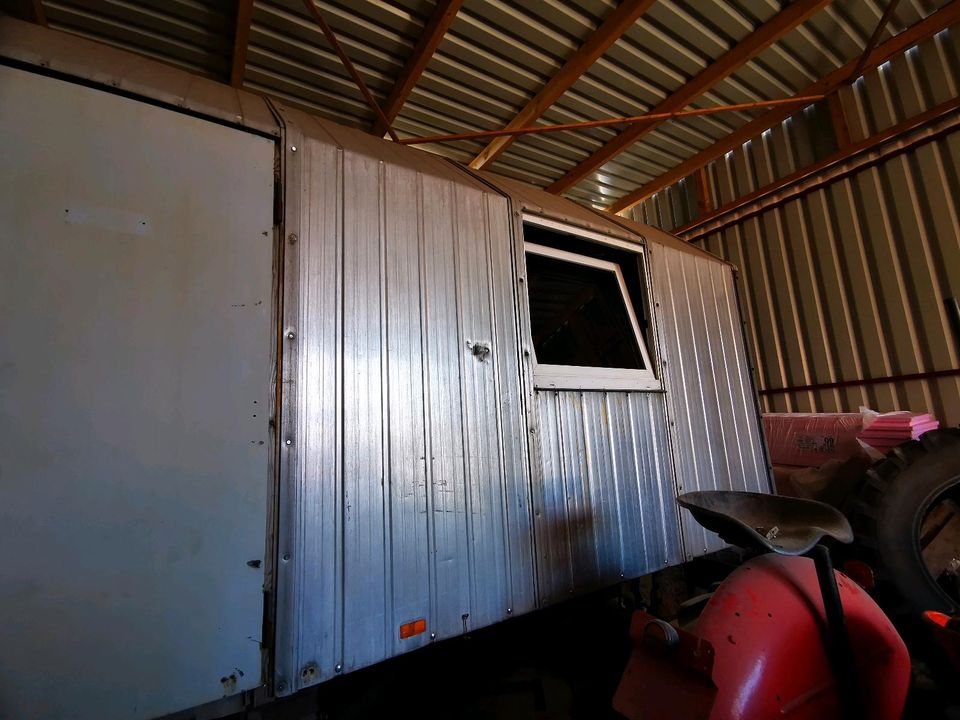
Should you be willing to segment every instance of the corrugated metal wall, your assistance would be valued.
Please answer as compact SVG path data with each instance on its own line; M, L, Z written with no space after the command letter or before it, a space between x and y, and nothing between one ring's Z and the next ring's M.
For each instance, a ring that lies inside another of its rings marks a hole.
M541 602L561 601L576 592L612 584L625 577L633 578L683 561L673 470L668 444L668 431L663 393L543 391L536 391L539 442L534 452L540 463L535 486L535 501Z
M679 493L700 490L741 490L767 493L770 489L770 478L758 413L732 271L729 265L714 262L707 256L700 256L652 243L649 254L659 330L662 371L669 408ZM684 510L683 515L684 550L687 559L724 546L716 535L705 530Z
M700 240L705 248L735 263L741 269L744 299L761 390L960 368L957 336L951 327L943 299L960 295L960 212L956 198L960 192L960 132L944 136L729 225ZM911 49L840 92L853 142L864 139L958 95L960 29L952 28ZM825 157L835 149L829 119L815 109L805 111L708 167L709 189L714 203L721 206ZM881 410L931 410L945 423L960 423L960 380L957 376L820 390L762 394L764 406L768 411L854 411L862 404ZM680 183L633 209L634 217L670 228L690 220L692 190Z
M535 607L532 527L520 376L508 201L435 156L409 151L294 111L284 111L287 122L286 175L285 350L278 583L277 691L282 694L407 651ZM399 638L399 625L424 617L428 633L407 639ZM489 357L473 356L473 342L490 346Z
M533 351L526 345L525 383L530 405L531 457L541 599L546 603L568 596L572 591L650 572L721 547L717 537L701 530L685 512L681 533L677 492L705 489L769 491L769 475L730 266L654 228L591 210L537 188L486 172L480 175L512 197L515 210L630 242L646 242L645 261L649 265L650 295L643 304L653 307L655 334L648 347L664 392L595 392L536 390L533 386ZM521 291L521 338L528 344L531 336L525 289ZM523 247L517 245L517 264L523 266ZM518 216L518 237L523 230Z

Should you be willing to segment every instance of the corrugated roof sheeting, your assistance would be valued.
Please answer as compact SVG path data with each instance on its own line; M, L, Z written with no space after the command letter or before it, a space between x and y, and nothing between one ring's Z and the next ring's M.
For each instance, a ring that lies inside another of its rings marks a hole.
M944 307L944 298L960 296L960 178L955 170L960 159L960 132L953 132L749 217L730 222L698 244L737 265L741 271L744 305L761 390L960 368L957 340ZM884 130L956 96L960 75L960 28L955 27L934 36L841 91L852 139L857 141ZM900 409L934 412L943 423L960 423L960 377L942 378L762 395L764 410L777 412L856 411L861 404L885 411ZM708 167L713 200L726 204L810 163L815 154L805 125L811 119L803 113ZM634 208L633 217L669 227L682 215L676 198L685 191L675 186Z
M956 96L960 87L960 28L951 28L916 46L839 91L852 141L856 142L883 131ZM818 161L837 150L831 122L823 101L804 110L707 166L710 199L714 207L720 207ZM693 178L687 178L656 194L631 209L630 216L635 220L673 231L697 217L697 194Z
M615 0L546 0L536 3L511 3L504 0L466 0L394 124L402 136L492 129L506 125L616 6ZM542 122L570 122L646 112L784 8L783 0L659 0L543 115ZM88 0L45 1L50 25L130 48L205 74L226 77L229 73L235 10L229 0ZM347 125L368 129L374 117L299 0L256 0L253 13L244 85ZM885 7L879 0L837 0L719 83L693 104L698 106L786 97L796 93L827 72L858 56ZM343 0L317 3L376 97L387 96L435 6L430 0L382 0L356 3ZM666 123L572 188L568 195L581 201L604 206L749 121L751 113L733 113ZM545 187L617 134L616 128L596 128L588 131L524 137L513 143L491 168L496 172ZM895 32L911 26L948 0L913 0L899 4L890 28ZM463 141L424 148L467 162L486 145L481 141Z
M132 2L121 0L59 0L42 2L50 28L66 31L151 57L199 74L222 79L229 76L236 12L235 3L230 0L139 0Z

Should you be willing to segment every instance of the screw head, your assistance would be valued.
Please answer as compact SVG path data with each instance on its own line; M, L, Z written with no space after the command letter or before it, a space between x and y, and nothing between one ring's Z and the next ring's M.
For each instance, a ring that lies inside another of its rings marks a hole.
M342 670L342 664L338 663L335 667L335 672L340 673Z
M287 338L292 340L293 339L295 338L295 334L293 331L289 331L287 334Z
M290 553L283 553L282 558L283 562L287 562L289 561L291 557Z
M292 445L292 439L289 439L289 438L285 440L285 444L288 446Z
M281 681L277 685L277 689L282 692L286 690L288 688L287 687L286 683Z
M508 607L506 610L506 612L508 615L512 614L512 608Z
M294 233L290 233L288 237L288 241L290 244L294 244L298 241L298 236Z
M295 146L291 146L291 152L295 152L297 151L297 147Z

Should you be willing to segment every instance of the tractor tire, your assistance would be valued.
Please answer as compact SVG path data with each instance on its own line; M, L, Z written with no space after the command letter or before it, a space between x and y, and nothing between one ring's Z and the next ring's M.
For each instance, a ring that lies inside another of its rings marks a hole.
M938 584L927 568L921 553L920 536L921 526L933 503L953 486L960 486L960 429L940 429L925 433L920 439L901 444L870 469L856 497L848 507L848 515L854 530L858 554L874 571L877 583L875 594L878 602L897 625L908 632L916 627L923 611L934 610L950 613L958 610L958 604Z

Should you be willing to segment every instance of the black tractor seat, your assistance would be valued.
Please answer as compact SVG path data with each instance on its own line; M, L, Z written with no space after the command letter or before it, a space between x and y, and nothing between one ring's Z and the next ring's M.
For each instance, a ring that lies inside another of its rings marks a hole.
M750 492L720 491L687 492L678 497L679 504L691 511L698 523L709 530L716 532L726 542L740 547L764 550L782 555L794 556L809 553L825 535L843 543L852 543L853 533L847 518L834 507L817 501Z

